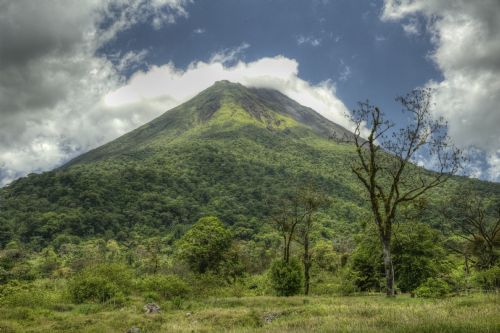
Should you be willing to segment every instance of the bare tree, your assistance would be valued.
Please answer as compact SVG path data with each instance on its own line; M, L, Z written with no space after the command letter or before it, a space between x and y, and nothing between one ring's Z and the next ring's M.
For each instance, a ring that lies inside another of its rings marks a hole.
M316 219L315 215L321 207L327 203L327 199L325 195L317 191L311 186L298 189L290 196L281 200L275 212L271 217L277 229L281 234L283 238L283 260L288 263L290 259L290 250L292 241L296 241L303 246L304 286L304 293L308 296L310 283L310 270L312 263L312 255L310 251L310 236L314 226Z
M461 152L449 143L449 138L447 134L447 123L442 119L435 119L430 115L432 93L429 89L419 89L395 100L402 104L404 110L409 116L407 125L397 130L394 124L385 118L384 114L379 108L372 105L367 102L359 103L359 108L353 111L351 119L355 126L353 141L356 149L356 154L351 167L353 172L361 183L366 192L382 246L386 280L386 291L388 296L395 296L394 271L391 253L391 238L398 211L400 205L417 199L427 191L443 183L459 170L462 161ZM434 161L434 165L426 165L434 171L423 170L414 164L419 156ZM362 137L365 128L367 128L366 139Z
M452 232L456 237L460 238L465 242L450 241L446 243L448 247L464 256L466 270L468 270L468 261L472 262L478 269L488 269L495 265L500 259L500 198L495 198L489 203L475 192L468 189L461 189L460 193L453 197L443 210L444 215L451 223L450 228Z
M280 201L272 214L271 218L276 228L281 234L283 238L283 261L289 264L290 256L290 250L293 239L294 240L297 227L303 220L306 215L299 202L298 197L295 195L288 198L285 198Z

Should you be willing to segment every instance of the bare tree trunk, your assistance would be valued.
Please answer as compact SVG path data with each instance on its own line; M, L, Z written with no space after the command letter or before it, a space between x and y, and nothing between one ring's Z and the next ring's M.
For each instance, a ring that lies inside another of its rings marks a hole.
M468 257L465 253L464 256L464 261L465 271L466 275L469 275L470 273L469 262Z
M283 255L283 261L286 262L287 262L287 240L286 235L283 236L284 238Z
M290 255L290 249L291 239L290 237L286 240L285 247L285 256L284 261L287 263L289 263Z
M310 276L311 258L309 252L309 240L307 235L304 240L304 294L307 295L309 294Z
M391 253L390 244L390 239L383 239L383 256L385 272L386 280L386 293L388 297L395 297L394 278L394 270Z

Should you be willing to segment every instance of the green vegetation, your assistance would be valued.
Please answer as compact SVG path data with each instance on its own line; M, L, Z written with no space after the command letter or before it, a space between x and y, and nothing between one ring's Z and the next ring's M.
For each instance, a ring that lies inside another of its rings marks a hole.
M302 285L302 271L299 264L297 260L291 260L288 262L281 260L277 260L271 265L270 272L271 276L270 278L272 286L278 296L290 296L297 295L301 289Z
M208 271L218 271L219 265L223 260L224 255L230 247L231 241L231 234L225 228L221 221L216 217L204 217L194 224L179 241L177 244L177 249L179 253L179 257L186 262L191 269L195 272L202 274Z
M223 329L236 332L350 331L355 332L498 332L498 293L500 277L497 234L489 229L497 218L494 206L500 194L500 185L457 177L430 191L417 201L402 204L395 218L391 247L398 298L389 300L380 296L385 291L383 253L364 193L348 166L355 153L352 145L330 140L331 128L342 137L343 129L276 92L263 89L249 89L229 83L218 83L197 97L123 137L79 157L59 169L23 178L0 190L0 332L123 332L136 325L143 332L219 332ZM472 229L471 242L462 242L464 222L443 212L443 207L454 208L447 202L466 187L479 196L487 232L480 238ZM143 306L151 302L162 307L159 314L144 314ZM290 296L309 292L310 297ZM308 193L297 201L296 193ZM424 172L413 166L412 172Z
M411 298L404 296L394 299L374 295L350 297L273 297L272 296L213 298L194 300L186 300L180 303L173 301L160 301L161 313L145 316L142 310L143 300L132 299L118 310L114 304L88 304L74 305L62 303L48 303L42 306L1 306L0 332L97 332L122 333L133 327L140 328L142 333L167 332L273 332L279 333L292 332L388 332L492 333L499 331L500 321L498 316L499 298L492 295L478 295L441 299L431 299Z

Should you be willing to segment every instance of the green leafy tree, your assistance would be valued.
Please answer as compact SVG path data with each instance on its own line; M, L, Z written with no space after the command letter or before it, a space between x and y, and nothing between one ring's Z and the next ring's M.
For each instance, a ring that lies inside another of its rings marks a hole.
M466 270L468 270L468 262L470 261L479 269L488 269L500 264L500 196L492 198L488 201L484 199L475 192L469 189L461 189L459 193L455 194L448 202L443 210L444 217L450 222L451 231L459 240L450 239L447 243L448 247L464 256Z
M443 242L438 232L425 224L419 223L403 223L395 234L392 249L394 256L394 262L397 264L395 273L398 287L402 292L409 292L414 290L429 278L441 275L448 273L446 256L446 252L442 246Z
M205 273L208 271L217 271L219 267L219 263L223 260L225 254L230 247L232 238L231 234L217 217L212 216L208 216L199 219L182 237L177 244L178 251L180 258L186 262L192 270L198 273Z
M311 270L313 254L311 250L312 244L311 235L317 220L317 212L329 202L324 194L317 191L313 187L309 187L300 190L298 193L298 199L302 216L303 216L298 226L297 241L303 248L303 257L302 259L304 271L304 294L308 296L310 287L310 270Z
M410 292L414 290L429 278L435 276L448 274L448 261L438 232L425 224L413 222L414 223L401 223L394 235L391 249L395 266L395 278L399 289L404 292ZM370 226L366 233L360 241L358 246L351 257L352 269L357 273L356 285L362 290L379 290L383 287L384 269L382 262L383 255L376 237L376 231Z
M276 292L278 296L291 296L295 295L299 293L302 286L302 276L303 276L300 264L297 259L292 259L287 262L280 260L275 261L271 266L270 275L272 286Z

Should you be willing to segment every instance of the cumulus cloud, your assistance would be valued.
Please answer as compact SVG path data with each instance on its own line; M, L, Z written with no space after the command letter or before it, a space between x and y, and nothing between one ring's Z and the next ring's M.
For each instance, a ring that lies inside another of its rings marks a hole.
M187 15L184 9L185 0L97 0L83 1L75 0L46 2L42 5L29 0L1 1L0 7L0 186L28 172L50 169L71 156L101 141L106 140L128 128L127 122L135 122L135 118L125 121L121 120L124 116L104 113L98 102L105 93L122 84L120 71L145 57L143 52L125 54L115 67L108 58L96 56L96 50L124 30L139 22L150 22L157 25L172 23L177 17Z
M251 62L238 61L235 65L231 66L225 64L226 57L214 57L208 62L197 61L193 63L185 70L180 70L170 63L162 66L154 66L145 72L137 72L132 76L127 84L108 94L103 98L108 108L119 108L127 106L139 107L143 103L147 103L151 108L153 101L161 100L161 103L156 103L158 114L189 99L202 90L206 89L218 80L227 80L240 83L247 86L276 89L280 91L304 105L312 108L331 120L345 127L351 127L345 116L349 113L344 104L336 97L334 85L327 81L316 85L312 85L299 77L299 65L297 61L282 56L264 58Z
M187 15L183 7L187 0L126 0L50 2L35 8L30 1L19 0L7 2L0 1L0 116L0 187L27 173L49 170L75 156L115 138L139 126L192 97L218 80L225 79L251 86L278 89L303 104L312 107L342 125L347 126L345 115L347 109L336 96L334 86L329 82L312 85L299 78L299 64L295 60L280 56L245 63L243 53L250 46L244 43L235 48L222 50L212 55L209 61L195 61L185 69L180 69L171 63L136 72L126 81L121 75L122 71L133 71L144 67L147 50L98 56L97 50L120 32L138 23L149 23L155 25L172 23L177 17Z
M386 0L382 16L382 20L401 20L404 26L416 22L416 17L420 16L426 18L427 22L426 28L431 34L435 49L429 56L436 64L443 76L443 81L430 81L426 85L435 89L435 113L446 118L449 122L450 134L456 143L464 148L473 147L484 151L488 166L481 176L498 181L500 180L500 137L498 129L500 124L500 3L496 0L469 1L464 0ZM411 32L413 28L405 28Z

